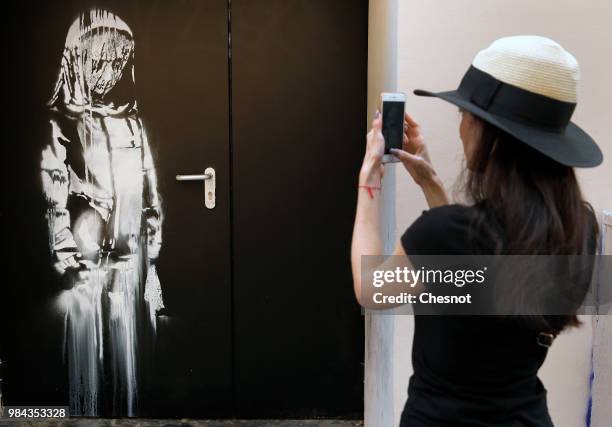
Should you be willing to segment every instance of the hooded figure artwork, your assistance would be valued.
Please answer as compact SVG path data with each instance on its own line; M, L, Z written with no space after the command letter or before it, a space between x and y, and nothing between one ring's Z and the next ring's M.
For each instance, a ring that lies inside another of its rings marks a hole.
M135 99L134 60L134 40L132 32L126 23L110 12L95 9L82 14L70 27L65 43L59 76L49 105L52 141L43 149L41 163L43 186L48 208L49 244L54 264L66 288L58 298L58 304L65 316L65 357L69 371L71 415L96 416L103 407L114 415L135 415L141 372L140 361L147 346L142 343L153 336L156 326L156 312L163 307L162 293L155 267L162 243L161 232L162 216L153 159Z

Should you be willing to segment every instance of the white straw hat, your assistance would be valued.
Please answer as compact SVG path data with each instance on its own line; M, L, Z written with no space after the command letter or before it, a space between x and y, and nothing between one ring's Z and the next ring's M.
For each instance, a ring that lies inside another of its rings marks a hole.
M438 97L462 108L510 134L521 141L562 164L570 166L591 167L599 165L603 159L600 149L588 134L570 121L577 102L577 88L580 77L580 69L576 58L551 39L538 36L515 36L498 39L477 54L457 90L437 93L421 90L414 91L416 95Z

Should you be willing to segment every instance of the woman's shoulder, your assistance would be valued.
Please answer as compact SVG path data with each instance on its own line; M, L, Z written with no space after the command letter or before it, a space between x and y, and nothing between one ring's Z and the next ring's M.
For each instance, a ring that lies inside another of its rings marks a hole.
M402 235L401 241L405 251L410 254L447 254L468 253L470 230L475 214L475 208L470 206L455 204L449 204L424 211Z
M475 209L475 207L461 204L448 204L423 211L419 219L424 218L422 219L430 221L432 220L447 219L453 221L459 221L461 222L472 219Z
M425 229L425 231L443 233L456 232L462 230L467 231L475 217L476 211L474 207L460 204L451 204L424 210L412 225L413 226Z

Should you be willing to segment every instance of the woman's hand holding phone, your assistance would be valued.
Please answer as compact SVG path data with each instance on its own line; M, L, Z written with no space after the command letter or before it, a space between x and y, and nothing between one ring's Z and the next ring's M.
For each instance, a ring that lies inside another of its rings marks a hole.
M449 203L449 198L440 179L436 173L431 163L423 135L419 124L407 113L405 113L404 122L404 131L402 149L392 149L390 150L402 163L413 179L422 189L430 207L441 206Z
M403 129L403 136L402 149L389 149L403 164L416 183L421 186L425 185L430 181L435 180L437 175L432 165L421 129L418 123L407 113L405 113Z

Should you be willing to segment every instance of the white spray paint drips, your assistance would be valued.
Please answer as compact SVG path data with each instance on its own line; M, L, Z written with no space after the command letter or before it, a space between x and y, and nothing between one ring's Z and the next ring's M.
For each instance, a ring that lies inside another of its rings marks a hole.
M103 346L101 317L102 309L101 304L102 284L99 278L99 274L93 274L88 283L78 284L71 290L62 292L58 299L58 304L65 315L65 332L64 339L65 357L68 366L70 389L70 414L82 414L94 416L98 414L98 403L103 365Z
M115 395L120 394L125 395L128 416L135 416L135 405L137 396L136 379L136 357L137 343L136 336L137 330L136 323L139 279L135 269L118 270L118 291L109 292L110 312L109 324L110 328L110 344L113 350L112 354L113 370L115 377Z

